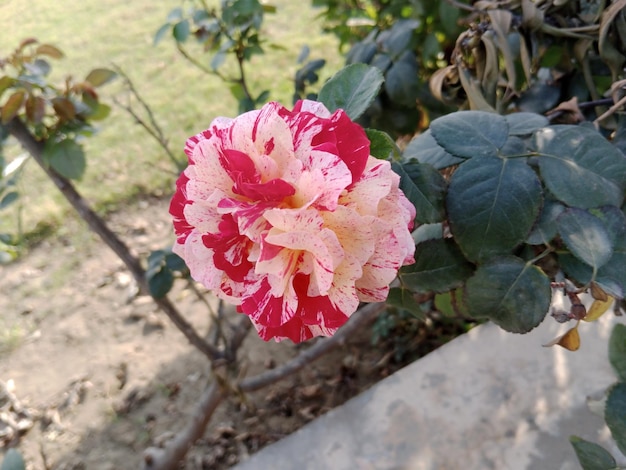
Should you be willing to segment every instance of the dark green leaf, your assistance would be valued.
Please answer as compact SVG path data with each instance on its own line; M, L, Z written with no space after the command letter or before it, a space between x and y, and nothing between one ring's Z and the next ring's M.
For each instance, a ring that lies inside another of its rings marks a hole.
M557 226L556 221L558 216L565 210L565 206L555 201L548 200L545 201L538 220L536 224L527 238L526 243L533 245L537 245L548 244L557 235Z
M45 161L57 172L61 175L69 179L80 179L85 171L86 163L85 155L81 146L71 139L65 139L59 142L49 141L45 144L43 156Z
M187 270L187 266L185 262L181 257L174 253L170 252L165 257L165 264L169 270L183 272Z
M496 156L507 140L509 133L508 124L504 117L493 113L478 111L458 111L436 119L432 122L430 127L433 136L437 143L453 156L467 158L477 157Z
M551 300L551 291L550 280L541 269L536 266L527 264L521 259L513 257L505 257L492 260L478 268L475 274L466 282L466 300L470 315L474 317L487 317L504 329L516 333L525 333L533 329L543 320L549 309Z
M112 70L104 68L96 68L89 72L89 73L85 79L85 81L89 82L92 86L97 87L101 86L111 81L117 77L117 73Z
M620 206L624 198L624 190L626 186L626 158L602 136L593 130L582 126L571 126L562 125L542 129L536 135L537 150L540 154L538 161L543 181L552 194L566 205L583 208L589 208L607 205Z
M19 197L19 193L16 191L11 191L7 193L0 199L0 210L4 209L9 206L16 201Z
M444 201L446 188L446 180L431 166L413 162L402 164L394 162L391 167L401 177L400 188L404 193L412 204L416 207L416 221L419 223L433 223L440 222L444 219L445 215Z
M318 99L332 112L338 109L343 109L351 119L356 119L360 117L377 95L383 82L383 77L381 73L378 69L362 64L353 64L344 68L338 72L330 79L325 84L319 92Z
M480 262L494 256L508 254L528 236L538 216L542 201L542 191L538 177L524 161L515 159L506 159L491 157L484 157L479 159L472 159L462 164L452 176L447 197L447 210L452 233L464 253L471 261Z
M465 258L452 239L439 239L424 242L417 245L415 255L415 264L402 268L400 276L403 284L417 292L446 292L459 286L473 274L473 267Z
M151 295L156 298L160 298L165 296L171 289L173 285L174 281L174 277L172 273L173 272L165 268L149 274L147 277L148 284Z
M453 156L437 143L429 129L413 139L409 143L404 152L404 160L415 159L421 163L429 164L438 170L461 163L464 159Z
M548 125L549 125L549 121L544 115L525 112L519 112L504 116L509 126L509 134L516 136L526 136L530 135L539 129Z
M610 389L606 403L605 410L605 421L620 451L626 455L626 383L620 382Z
M25 470L26 466L25 461L20 452L13 448L10 448L6 453L0 467L0 470Z
M224 63L227 57L227 53L223 51L220 51L215 54L211 60L210 65L210 66L213 71L217 71Z
M393 64L385 75L385 79L384 88L392 102L403 106L410 107L416 106L416 101L418 97L419 89L417 62L413 63L406 61L400 61Z
M577 455L580 464L583 470L613 470L616 466L616 462L609 452L599 445L582 439L576 436L571 436L570 441Z
M577 257L595 269L599 268L608 262L612 255L613 251L611 240L607 230L603 222L598 218L583 209L573 208L568 208L557 218L557 227L561 237L570 251Z
M609 360L620 381L626 382L626 325L618 323L613 328L609 341Z
M407 311L421 319L425 319L424 313L422 311L413 294L410 290L403 288L397 287L390 289L386 302L388 304Z
M186 18L185 20L180 21L174 25L172 33L175 40L180 43L185 42L188 38L190 34L190 26L189 22Z
M385 132L373 129L365 129L366 134L370 142L370 154L377 158L387 160L396 160L400 158L400 153L398 148L393 139Z
M163 38L170 29L171 28L171 24L169 23L165 23L159 28L155 34L153 41L153 45L156 46Z

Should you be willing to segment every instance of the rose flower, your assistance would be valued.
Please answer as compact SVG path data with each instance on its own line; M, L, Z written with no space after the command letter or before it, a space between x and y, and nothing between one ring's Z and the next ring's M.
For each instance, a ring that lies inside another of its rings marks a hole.
M414 243L410 233L415 215L415 208L399 189L399 177L391 170L390 163L370 156L370 143L361 127L351 121L343 109L330 113L320 102L299 101L291 112L275 102L232 119L218 118L204 132L188 139L185 149L190 164L177 181L177 189L170 206L177 238L173 250L185 260L193 278L250 317L262 339L289 339L300 342L316 336L330 336L345 323L361 302L385 301L399 267L413 262Z

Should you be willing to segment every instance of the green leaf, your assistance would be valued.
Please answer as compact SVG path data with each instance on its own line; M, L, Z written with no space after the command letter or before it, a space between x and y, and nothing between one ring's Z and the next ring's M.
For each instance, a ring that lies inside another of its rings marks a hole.
M90 71L85 79L85 81L89 82L92 86L97 87L101 86L111 81L117 77L117 73L112 70L104 68L97 68Z
M410 141L403 154L405 160L415 159L421 163L429 164L438 170L446 168L463 162L465 159L453 156L447 152L444 148L439 145L432 135L430 128Z
M412 106L414 107L419 94L418 70L416 62L400 61L393 64L385 75L385 79L384 88L392 102L408 107Z
M561 237L572 254L580 259L595 269L599 268L608 262L613 253L612 244L609 234L603 222L597 217L582 209L574 208L569 208L560 215L557 220L557 227Z
M542 178L546 186L557 199L572 207L591 208L606 205L620 206L624 198L624 191L626 187L626 158L602 136L593 130L586 127L561 125L542 129L536 135L537 150L540 154L538 161Z
M161 298L167 295L167 294L172 288L174 281L174 277L171 270L163 268L157 271L150 272L150 275L147 275L147 279L150 293L154 298Z
M384 80L382 74L377 68L362 64L352 64L342 69L327 81L320 91L317 99L321 102L332 112L338 109L343 109L352 120L356 119L362 115L377 95Z
M466 300L469 312L472 317L486 317L507 331L518 333L524 333L528 332L538 325L543 320L549 309L551 300L551 293L550 280L541 269L536 266L528 264L516 257L503 257L492 260L478 268L475 274L466 282Z
M558 231L556 221L558 216L565 210L565 206L555 201L547 200L544 203L538 220L526 240L526 243L533 245L549 244L551 240L555 237Z
M459 288L454 290L436 295L434 301L434 305L436 310L448 316L469 316L463 299L464 297L464 288Z
M609 341L609 360L620 381L626 382L626 325L618 323L613 328Z
M189 22L187 19L180 21L174 25L172 32L173 36L176 41L180 43L185 42L188 38L190 34L190 26Z
M583 470L613 470L616 466L616 461L609 452L599 445L582 439L576 436L570 436L570 441L577 455L580 464Z
M608 394L605 409L605 421L620 451L626 455L626 383L620 382L611 388Z
M25 470L26 466L24 459L19 451L11 447L6 453L0 467L0 470Z
M542 193L540 181L534 171L522 160L491 157L484 157L479 159L472 159L462 164L452 176L447 197L447 209L451 230L457 242L469 260L477 262L484 261L494 256L507 254L526 239L538 217L542 201Z
M507 140L509 133L509 127L505 118L497 114L480 111L458 111L435 119L431 124L430 128L433 136L437 143L453 156L466 158L496 156Z
M518 136L528 136L535 132L541 128L549 125L549 121L544 115L526 112L519 112L517 113L513 113L505 116L505 119L509 126L509 135Z
M19 193L16 191L11 191L7 193L0 199L0 210L4 209L9 206L16 201L19 197Z
M155 34L153 41L153 46L156 46L165 36L170 29L171 28L171 24L169 23L165 23L159 28Z
M398 148L391 136L385 132L374 129L365 129L366 134L370 142L370 154L378 159L391 160L396 160L400 158L400 153Z
M44 148L43 156L45 161L58 173L68 179L80 179L84 173L86 166L86 161L84 152L81 146L71 139L64 139L59 142L55 142L49 139Z
M173 271L177 271L182 272L187 271L187 266L185 262L181 257L174 253L170 252L165 255L165 264L167 268Z
M474 268L465 258L452 239L437 239L420 243L416 246L415 257L416 262L412 265L401 269L400 276L403 284L417 292L445 292L460 286L472 275Z
M407 289L399 287L395 287L390 289L386 302L388 304L407 311L421 319L425 319L425 316L419 305L415 299L413 293Z
M435 223L443 221L445 214L444 202L446 187L446 180L431 166L413 162L402 164L394 162L391 167L401 177L400 188L404 193L412 204L416 207L416 221L419 223Z

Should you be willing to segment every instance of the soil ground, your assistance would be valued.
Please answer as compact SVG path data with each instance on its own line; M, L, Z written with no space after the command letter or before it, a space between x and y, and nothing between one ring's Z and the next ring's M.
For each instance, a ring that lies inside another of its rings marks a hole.
M28 469L138 469L143 449L163 442L184 425L210 378L210 365L154 305L149 297L136 296L136 286L120 261L77 220L70 220L54 238L46 239L19 260L0 269L0 377L6 393L4 399L0 389L0 447L17 447L26 459ZM449 332L422 323L399 355L397 342L388 341L371 348L372 330L367 328L349 343L291 378L242 399L224 402L213 417L203 438L194 445L181 469L226 469L264 446L283 437L380 380L415 357L435 348ZM144 200L108 218L109 226L144 259L151 250L162 249L173 240L166 200ZM251 331L239 352L243 371L249 376L283 363L311 344L264 343ZM171 298L200 332L209 330L209 315L206 307L181 280Z

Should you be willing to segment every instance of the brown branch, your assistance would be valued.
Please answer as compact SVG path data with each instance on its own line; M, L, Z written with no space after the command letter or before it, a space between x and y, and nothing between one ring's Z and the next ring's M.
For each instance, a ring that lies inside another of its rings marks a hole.
M385 303L372 303L361 308L356 312L352 316L346 324L339 329L335 335L326 339L321 339L317 343L294 358L281 366L258 375L242 380L238 385L240 392L250 392L258 390L278 381L288 376L297 372L304 367L340 346L346 343L353 334L362 326L372 321L380 312L386 308Z
M319 358L346 343L359 328L372 321L386 307L384 303L367 304L353 314L349 321L332 337L320 341L291 360L278 368L244 380L232 386L219 387L217 374L214 383L205 393L192 416L192 421L181 431L163 448L148 448L144 453L144 461L141 470L167 470L176 467L196 440L202 436L215 409L228 392L242 393L255 391L288 377ZM235 330L229 348L236 352L251 327L251 323L248 318L243 318Z
M141 467L144 470L168 470L178 468L178 464L184 457L193 444L203 435L207 425L213 413L222 400L226 396L215 381L204 393L194 413L190 416L186 427L162 448L151 447L145 450L143 456L143 461Z
M145 272L139 261L130 251L126 244L119 239L115 233L111 231L104 220L93 211L88 203L78 192L71 182L57 172L43 160L44 143L36 140L22 121L14 117L6 126L9 133L15 137L22 146L28 152L61 192L66 199L95 233L107 244L124 263L131 273L141 291L149 294L149 287L145 276ZM221 358L223 353L200 337L191 324L187 322L167 297L157 298L153 297L154 301L191 343L211 360Z

